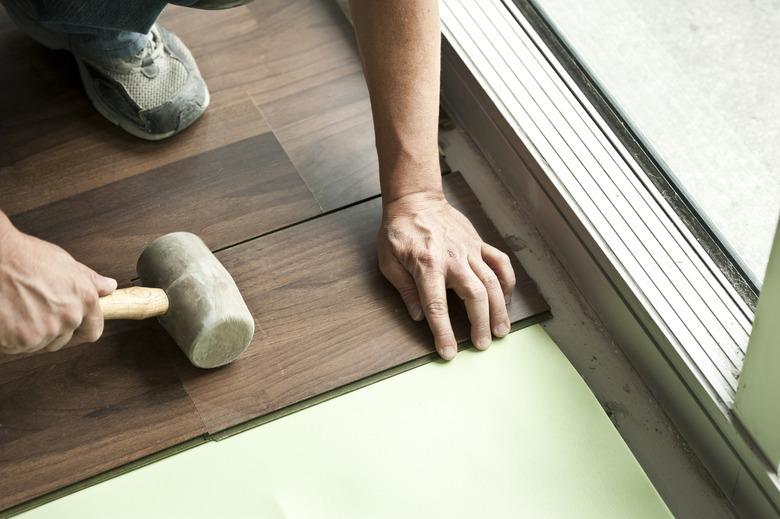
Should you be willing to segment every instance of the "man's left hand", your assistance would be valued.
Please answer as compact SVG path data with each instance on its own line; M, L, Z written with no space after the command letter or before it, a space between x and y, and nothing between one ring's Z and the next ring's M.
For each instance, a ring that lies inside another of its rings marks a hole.
M503 337L509 332L510 324L506 307L515 284L515 277L508 255L485 243L465 216L450 205L441 193L413 193L386 204L378 239L378 255L381 272L399 292L412 318L418 320L426 318L434 336L436 348L442 358L450 360L457 354L457 344L450 321L447 304L446 289L451 288L464 301L471 324L471 341L478 349L485 349L491 344L492 336Z

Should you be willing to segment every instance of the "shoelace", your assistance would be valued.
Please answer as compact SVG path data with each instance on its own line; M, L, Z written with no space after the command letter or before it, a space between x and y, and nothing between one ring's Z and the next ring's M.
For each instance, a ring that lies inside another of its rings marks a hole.
M146 69L147 68L154 65L155 60L161 56L164 50L164 46L159 33L154 27L149 33L149 38L144 48L139 51L133 59L138 61L134 68Z

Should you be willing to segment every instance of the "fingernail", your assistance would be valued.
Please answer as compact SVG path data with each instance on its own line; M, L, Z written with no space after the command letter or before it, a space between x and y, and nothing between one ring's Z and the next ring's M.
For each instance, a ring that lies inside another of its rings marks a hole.
M511 294L507 294L506 296L505 294L505 304L508 305L511 303Z
M483 350L488 348L492 340L488 337L482 337L477 340L477 344L476 345L478 349L483 349Z
M456 356L457 352L457 347L453 346L446 346L444 347L443 347L441 355L444 360L451 360Z
M420 305L418 304L412 304L409 309L410 314L413 320L417 321L421 321L423 318L423 313Z
M497 325L495 329L495 334L500 337L504 337L509 331L509 326L505 323L500 323L502 324Z

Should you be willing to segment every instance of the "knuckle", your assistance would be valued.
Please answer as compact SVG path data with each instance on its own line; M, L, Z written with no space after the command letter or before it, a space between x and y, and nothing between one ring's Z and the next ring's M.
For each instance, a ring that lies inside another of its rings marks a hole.
M487 293L486 289L484 285L475 283L469 285L465 288L466 296L469 300L476 302L483 302L487 300Z
M416 287L412 285L405 285L396 288L403 299L410 299L415 298L417 294Z
M432 316L436 317L440 317L448 315L448 309L446 300L437 298L438 299L433 299L427 302L425 305L426 314Z
M492 332L490 327L490 323L487 321L479 321L481 322L472 323L472 334L481 337L487 337L492 336Z
M490 275L485 277L484 284L485 290L489 291L500 290L500 285L498 280L495 275Z
M422 251L414 254L414 259L417 264L421 267L425 269L436 269L439 264L438 258L435 257L431 252L427 251Z
M63 328L70 331L76 328L81 324L82 318L82 313L79 309L75 308L69 308L64 310L60 318Z
M94 305L98 304L98 295L94 288L90 287L84 287L81 296L82 301L85 306L90 307L94 306Z

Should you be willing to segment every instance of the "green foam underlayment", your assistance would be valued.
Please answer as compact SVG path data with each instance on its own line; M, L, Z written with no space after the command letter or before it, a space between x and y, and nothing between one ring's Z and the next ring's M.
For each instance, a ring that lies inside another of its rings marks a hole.
M511 334L486 352L464 351L452 363L430 363L216 442L209 442L48 503L19 516L28 519L169 517L173 518L390 518L445 517L451 518L670 517L668 509L581 378L539 324Z

